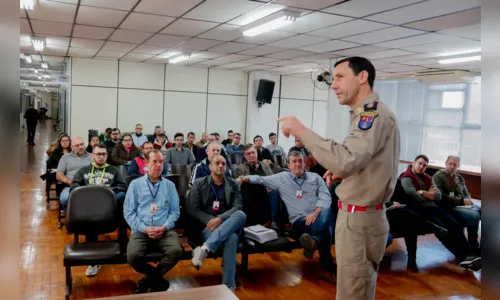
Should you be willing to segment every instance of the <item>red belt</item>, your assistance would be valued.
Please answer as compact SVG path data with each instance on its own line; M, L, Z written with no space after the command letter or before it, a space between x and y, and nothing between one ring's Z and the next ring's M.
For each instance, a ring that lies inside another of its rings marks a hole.
M345 210L351 213L358 212L365 212L367 211L367 207L363 206L358 206L347 204L347 209ZM383 203L380 203L375 206L375 210L381 210L383 207ZM339 209L342 209L343 207L343 203L339 199L338 204Z

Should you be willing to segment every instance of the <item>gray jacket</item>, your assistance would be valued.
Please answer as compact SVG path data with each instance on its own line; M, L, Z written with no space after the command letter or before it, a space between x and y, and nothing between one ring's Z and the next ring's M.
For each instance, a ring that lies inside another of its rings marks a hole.
M248 163L246 162L237 166L236 172L236 176L245 176L250 175L250 167ZM263 162L259 162L259 163L263 170L266 174L266 176L269 176L274 174L270 166L267 164Z
M206 211L212 208L208 206L211 189L210 185L212 184L213 180L211 175L194 180L192 188L190 190L189 198L187 202L187 210L189 214L201 222L206 225L211 220L217 217ZM224 190L225 200L227 203L228 210L218 216L224 221L230 217L235 212L242 209L242 201L240 185L233 179L225 176L224 179Z

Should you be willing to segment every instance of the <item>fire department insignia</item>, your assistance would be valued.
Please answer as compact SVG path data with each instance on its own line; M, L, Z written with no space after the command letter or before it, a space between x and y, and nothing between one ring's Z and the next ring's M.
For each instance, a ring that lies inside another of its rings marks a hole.
M374 120L378 115L379 114L373 111L365 111L360 114L360 119L358 123L358 128L362 130L367 130L371 128L373 124Z

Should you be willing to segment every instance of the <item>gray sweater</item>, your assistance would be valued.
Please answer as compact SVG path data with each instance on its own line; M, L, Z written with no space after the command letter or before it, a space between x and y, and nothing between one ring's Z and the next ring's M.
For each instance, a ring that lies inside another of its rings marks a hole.
M175 147L167 150L165 156L165 163L171 164L174 165L187 165L195 162L195 159L193 154L190 149L184 148L180 151L175 148Z
M442 196L440 190L436 188L436 185L435 185L433 181L432 187L435 187L436 189L435 196L435 200L431 200L427 199L422 195L419 194L413 184L411 179L407 177L401 179L401 184L405 191L407 195L409 195L408 201L411 201L410 205L420 205L424 207L437 206L438 206L437 203L440 202Z

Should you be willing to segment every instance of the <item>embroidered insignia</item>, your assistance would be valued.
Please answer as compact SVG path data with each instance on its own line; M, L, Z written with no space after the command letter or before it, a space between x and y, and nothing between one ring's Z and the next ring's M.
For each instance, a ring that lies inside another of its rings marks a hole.
M377 110L378 101L373 101L373 102L366 104L362 107L364 107L364 111L372 111Z
M363 108L361 107L359 107L356 109L357 113L361 113L363 110Z
M367 130L371 128L373 124L374 120L378 115L377 113L372 111L367 111L369 112L362 112L361 115L360 119L358 123L358 128L362 130Z

